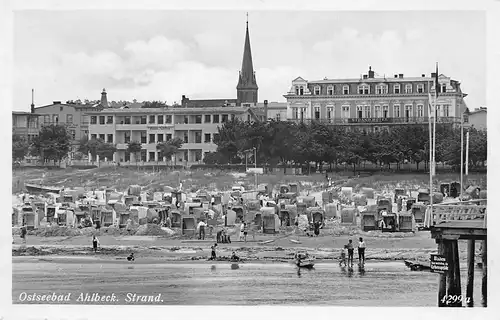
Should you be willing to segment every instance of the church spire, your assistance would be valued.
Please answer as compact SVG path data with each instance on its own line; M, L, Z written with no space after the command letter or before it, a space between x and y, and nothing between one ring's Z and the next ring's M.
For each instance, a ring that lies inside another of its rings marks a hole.
M246 31L242 67L239 75L239 79L237 87L238 103L257 103L257 97L258 87L256 82L255 73L253 68L253 64L251 51L249 31L248 24L248 14L247 12Z

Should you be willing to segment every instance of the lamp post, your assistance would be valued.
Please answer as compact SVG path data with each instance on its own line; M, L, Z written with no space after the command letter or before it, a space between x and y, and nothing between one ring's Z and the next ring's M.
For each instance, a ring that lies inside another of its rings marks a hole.
M468 120L468 109L466 108L462 114L461 117L461 152L460 173L460 200L464 199L463 198L463 193L464 189L463 182L463 177L464 169L463 171L464 161L464 152L463 148L464 142L464 123L469 121Z
M464 114L462 114L461 117L461 131L460 135L461 139L461 151L460 156L461 154L460 169L460 201L462 201L463 197L463 165L464 161L463 148L463 141L464 121Z
M256 147L252 148L254 149L254 163L256 169L257 167L257 158ZM258 185L257 170L256 172L255 170L255 188L257 191Z

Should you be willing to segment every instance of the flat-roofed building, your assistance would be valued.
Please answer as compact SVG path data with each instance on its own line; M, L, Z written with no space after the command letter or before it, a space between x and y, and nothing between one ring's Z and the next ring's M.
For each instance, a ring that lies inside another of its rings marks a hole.
M131 162L142 161L146 162L165 161L161 159L157 144L177 137L183 140L183 145L172 159L165 159L169 161L173 161L178 164L188 164L201 163L206 152L216 152L217 146L213 141L218 132L218 127L229 120L238 119L245 121L252 117L248 107L207 107L197 108L170 107L166 108L149 108L131 109L127 108L115 109L104 109L100 111L88 112L89 120L89 139L100 139L110 143L116 144L117 150L113 157L113 161L120 162ZM138 160L126 150L130 141L137 141L141 143L142 149Z
M77 150L80 140L89 134L89 118L87 114L89 112L101 110L108 106L106 89L103 89L100 102L91 104L63 103L60 101L55 101L51 104L34 108L33 112L39 116L40 126L54 124L65 125L72 138L72 149L70 152L70 156Z

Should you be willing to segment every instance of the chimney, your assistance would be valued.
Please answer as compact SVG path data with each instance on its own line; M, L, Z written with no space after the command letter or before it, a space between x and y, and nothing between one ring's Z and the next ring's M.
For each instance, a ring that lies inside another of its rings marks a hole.
M368 78L374 78L374 71L372 71L371 66L369 67Z
M268 118L268 100L264 100L264 121L267 122Z
M399 74L399 78L403 78L403 74Z
M431 77L434 78L435 78L436 74L435 72L433 73L431 73Z
M365 74L364 76L363 74L363 79L367 79L368 77L369 76Z
M105 90L105 88L103 88L103 90L101 94L101 99L100 103L103 108L108 108L107 94Z
M422 77L425 78L425 74L422 74Z
M61 101L53 101L53 103L54 105L61 104Z
M398 75L396 74L395 73L394 78L398 78Z
M34 89L32 89L32 98L31 109L31 113L35 113L35 109L34 98Z

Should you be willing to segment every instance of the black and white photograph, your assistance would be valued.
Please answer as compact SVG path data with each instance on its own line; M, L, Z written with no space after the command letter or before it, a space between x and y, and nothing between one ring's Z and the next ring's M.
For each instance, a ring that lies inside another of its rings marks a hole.
M107 8L33 7L12 10L11 112L12 116L12 181L11 192L12 266L11 304L65 306L276 306L488 308L488 279L487 232L488 98L488 14L486 10L400 9L366 7L360 10L299 8L284 4L272 10L263 5L246 7L128 8L107 0Z

